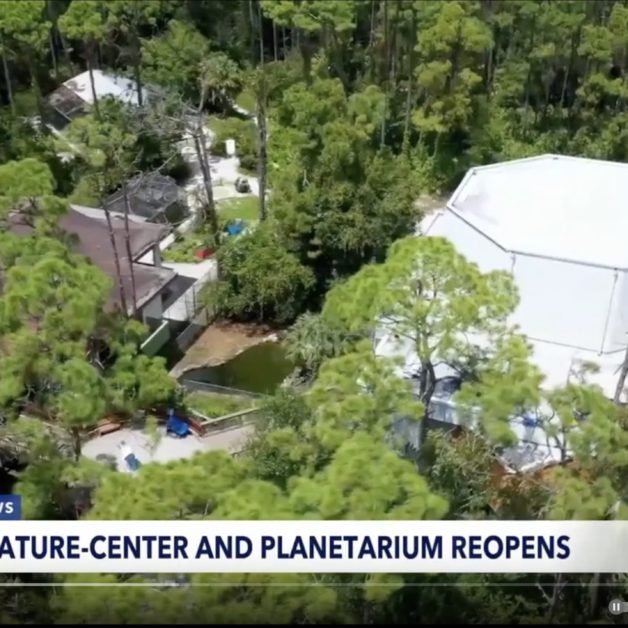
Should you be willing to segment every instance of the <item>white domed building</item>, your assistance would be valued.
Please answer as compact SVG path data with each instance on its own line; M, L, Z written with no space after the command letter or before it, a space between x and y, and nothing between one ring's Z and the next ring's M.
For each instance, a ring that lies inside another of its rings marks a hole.
M427 216L420 225L419 233L425 236L440 236L449 239L466 258L478 264L482 271L505 270L513 273L521 300L511 320L533 345L533 360L545 375L546 388L564 385L570 373L583 362L596 363L600 370L587 379L601 386L609 398L613 397L628 340L628 164L554 155L543 155L474 168L468 172L444 208ZM554 456L544 437L531 448L544 449L535 456L550 463ZM377 341L376 354L390 355L390 339L385 334ZM531 436L528 423L522 441Z

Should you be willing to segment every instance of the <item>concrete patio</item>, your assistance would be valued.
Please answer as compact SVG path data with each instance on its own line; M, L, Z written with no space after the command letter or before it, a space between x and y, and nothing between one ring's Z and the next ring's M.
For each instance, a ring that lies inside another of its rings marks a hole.
M166 435L164 426L158 429L159 441L155 447L151 447L151 440L148 434L142 429L125 428L112 433L96 437L88 441L83 445L82 452L83 456L95 460L115 460L118 470L122 472L130 472L122 457L121 446L123 442L130 447L140 463L158 462L163 463L190 457L199 452L205 452L215 450L223 450L232 453L238 453L243 450L245 443L252 433L253 426L244 426L218 432L201 438L193 434L181 439Z

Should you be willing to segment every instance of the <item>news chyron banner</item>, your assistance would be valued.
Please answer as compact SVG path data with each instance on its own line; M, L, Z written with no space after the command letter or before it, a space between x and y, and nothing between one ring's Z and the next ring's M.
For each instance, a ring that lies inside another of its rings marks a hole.
M409 573L628 573L628 522L423 521L36 521L2 520L0 524L0 573Z

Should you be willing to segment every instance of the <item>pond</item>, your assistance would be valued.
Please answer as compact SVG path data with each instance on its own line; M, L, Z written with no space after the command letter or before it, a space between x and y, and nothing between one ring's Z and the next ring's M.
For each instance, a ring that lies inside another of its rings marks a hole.
M288 360L281 343L266 341L248 348L230 360L217 366L193 369L185 372L185 379L205 382L221 386L236 388L252 392L269 394L275 391L282 382L294 370L294 365Z

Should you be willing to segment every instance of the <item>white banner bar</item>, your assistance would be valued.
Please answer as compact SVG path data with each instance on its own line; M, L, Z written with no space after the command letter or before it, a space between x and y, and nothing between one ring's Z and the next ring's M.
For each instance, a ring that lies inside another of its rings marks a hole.
M0 523L0 573L542 573L628 573L628 522L444 521L76 521L72 522L4 521Z

